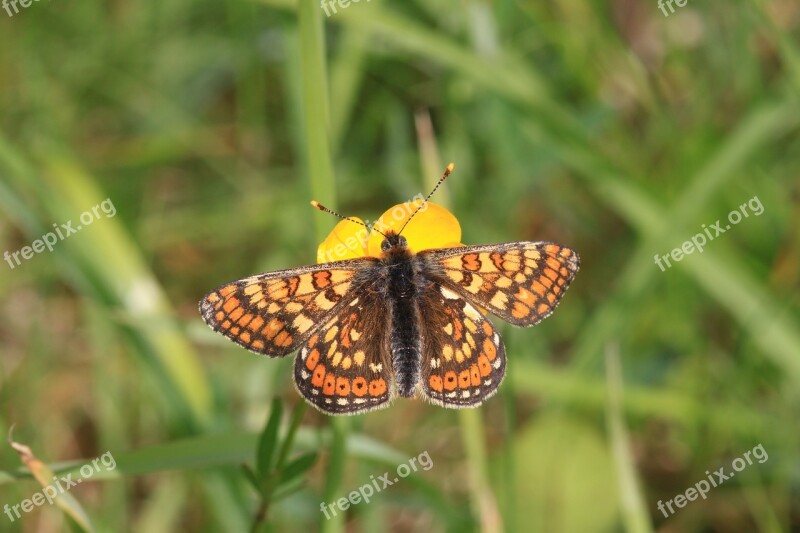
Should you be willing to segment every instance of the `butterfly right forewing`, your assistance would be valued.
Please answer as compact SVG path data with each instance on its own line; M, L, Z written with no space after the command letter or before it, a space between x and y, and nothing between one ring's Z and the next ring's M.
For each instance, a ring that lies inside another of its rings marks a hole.
M354 298L360 284L364 283L362 273L373 267L377 259L364 258L316 265L261 274L226 284L207 294L200 302L200 312L209 326L248 350L271 356L284 356L296 350L343 305Z

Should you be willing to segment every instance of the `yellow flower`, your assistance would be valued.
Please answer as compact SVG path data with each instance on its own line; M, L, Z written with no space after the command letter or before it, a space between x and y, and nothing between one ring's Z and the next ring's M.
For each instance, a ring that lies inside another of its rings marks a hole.
M424 205L403 230L402 234L407 240L409 249L414 253L428 249L461 246L461 227L455 216L442 206L429 202ZM366 228L358 224L342 219L318 248L317 259L318 263L369 256L381 257L380 245L384 238L381 234L374 230L368 233ZM422 198L393 206L388 210L375 222L374 227L386 234L390 230L398 232L422 203Z
M365 226L346 220L341 220L326 238L318 247L317 254L317 262L322 263L362 257L366 256L366 246L369 230ZM362 222L360 218L354 217L349 218Z

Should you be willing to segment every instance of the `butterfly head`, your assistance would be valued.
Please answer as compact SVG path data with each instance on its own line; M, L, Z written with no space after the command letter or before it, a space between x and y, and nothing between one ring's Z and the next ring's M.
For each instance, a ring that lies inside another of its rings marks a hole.
M392 251L398 251L408 249L408 243L405 237L396 233L393 231L387 231L384 239L381 244L381 251L384 253L389 253Z

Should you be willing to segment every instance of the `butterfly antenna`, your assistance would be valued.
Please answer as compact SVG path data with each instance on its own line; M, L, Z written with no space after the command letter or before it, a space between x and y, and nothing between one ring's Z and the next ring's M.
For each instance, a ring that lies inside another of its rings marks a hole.
M428 201L440 186L447 178L453 170L455 165L451 162L447 167L444 172L442 176L432 190L412 214L409 218L401 228L397 235L399 235L411 220Z
M365 227L369 230L373 230L385 236L386 235L377 229L362 222L342 215L336 212L331 209L324 206L315 200L311 200L310 204L321 211L331 214L343 220L345 220L361 225Z

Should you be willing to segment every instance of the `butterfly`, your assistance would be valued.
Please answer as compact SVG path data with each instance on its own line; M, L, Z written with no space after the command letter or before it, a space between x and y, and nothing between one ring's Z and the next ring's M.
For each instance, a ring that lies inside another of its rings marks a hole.
M551 242L518 242L433 249L412 252L402 231L384 231L380 256L343 260L265 273L227 283L208 293L198 304L204 320L213 329L249 351L279 358L299 350L294 367L295 386L308 403L329 415L358 414L388 406L396 396L411 397L416 395L447 408L477 407L496 392L506 372L506 352L500 336L486 315L487 311L516 326L533 326L552 313L580 267L579 255L571 248ZM314 206L348 220L314 201ZM437 185L441 184L453 168L451 164Z

